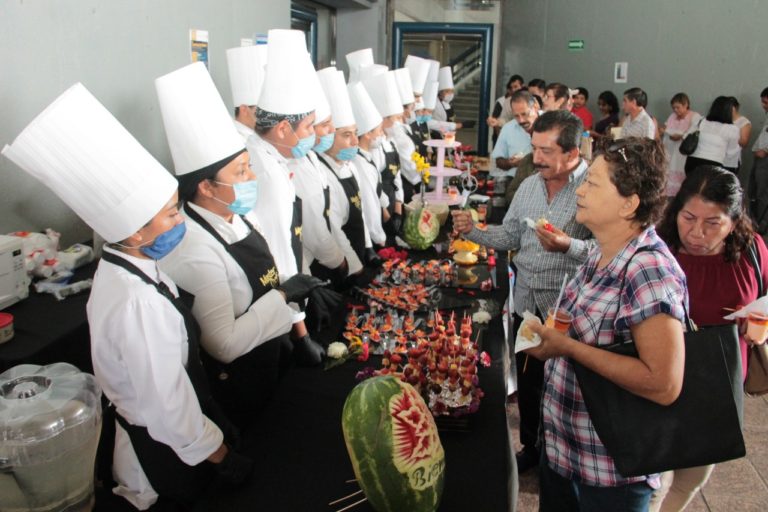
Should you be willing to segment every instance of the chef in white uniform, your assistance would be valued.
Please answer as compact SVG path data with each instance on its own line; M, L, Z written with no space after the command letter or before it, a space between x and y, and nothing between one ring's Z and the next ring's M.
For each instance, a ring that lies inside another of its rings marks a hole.
M293 174L296 193L302 202L302 228L304 265L313 275L333 281L338 288L348 276L349 266L342 244L334 237L331 220L331 197L327 173L317 157L332 147L335 135L330 105L317 78L315 85L316 104L314 128L315 132L315 144L310 152L303 158L288 160L287 164ZM356 271L360 268L358 260Z
M431 67L430 63L428 60L412 55L407 55L404 66L409 72L411 79L413 93L416 103L422 97L428 78ZM413 114L414 117L406 119L409 124L415 121L415 112Z
M456 121L456 117L451 104L454 97L454 86L451 67L446 66L439 69L438 76L438 99L435 105L433 116L434 121L445 122L444 131L455 131L462 128L462 123Z
M315 71L306 48L304 32L293 30L273 29L268 32L268 45L266 75L258 101L256 135L250 137L247 142L252 167L259 181L258 199L252 212L260 224L275 261L281 283L303 270L302 229L302 199L296 196L292 173L287 164L287 159L304 157L315 144L314 126L316 101L312 87ZM292 340L302 340L309 344L316 343L310 338L304 322L305 313L297 310L291 335Z
M331 107L333 122L336 130L332 147L325 152L319 155L319 161L324 166L328 180L331 198L331 207L330 218L332 231L343 249L349 265L349 274L354 277L363 271L363 264L376 264L376 254L371 249L371 242L366 226L360 193L360 187L352 163L358 152L358 141L354 115L343 73L332 66L316 72Z
M400 128L395 127L387 134L394 142L399 156L401 173L403 185L404 203L410 202L416 186L420 184L422 180L411 155L418 150L419 143L422 142L421 137L414 132L410 124L415 121L415 97L410 73L407 68L401 68L394 71L398 91L403 109L403 118ZM406 134L405 139L399 132Z
M188 234L179 246L161 261L161 268L169 274L178 285L196 297L192 312L200 325L203 362L210 381L214 397L234 422L247 425L276 391L279 377L287 367L292 352L301 362L314 356L313 348L298 340L294 349L287 335L292 328L294 311L285 301L303 300L322 281L299 273L280 283L274 259L256 221L247 217L256 199L257 182L250 168L248 153L206 68L202 63L194 63L156 79L156 87L167 138L179 183L184 216L187 220Z
M386 244L386 234L382 225L388 218L387 208L390 202L383 190L380 171L372 157L372 152L379 149L384 138L382 126L382 118L362 84L358 82L348 85L348 89L356 124L359 150L358 154L352 162L356 170L356 177L360 186L360 192L366 225L372 242L375 246L382 247Z
M112 473L118 485L113 491L144 511L160 499L167 504L191 507L217 473L232 484L246 480L253 462L229 449L212 415L227 432L232 432L211 398L198 355L197 326L172 280L158 269L157 262L182 240L186 227L177 209L177 182L80 83L67 90L42 113L2 153L49 187L108 243L98 266L87 306L93 365L96 379L116 411L116 432Z
M256 115L256 107L264 79L264 69L266 65L266 58L267 44L229 48L226 53L232 98L234 106L234 123L237 130L244 142L251 136L255 134Z

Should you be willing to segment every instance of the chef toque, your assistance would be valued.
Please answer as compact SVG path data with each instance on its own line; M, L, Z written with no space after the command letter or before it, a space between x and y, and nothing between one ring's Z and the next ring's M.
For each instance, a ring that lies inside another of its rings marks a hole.
M311 85L315 70L306 47L305 33L297 30L273 29L268 31L268 45L266 74L258 104L259 109L275 114L290 115L307 114L315 110L316 104L316 98Z
M348 86L349 95L355 120L357 127L357 136L362 135L374 129L381 124L383 120L362 83L358 82Z
M410 55L406 59L405 66L408 70L411 78L412 90L415 95L422 95L426 83L430 65L426 60L416 56Z
M437 100L438 84L437 80L432 82L427 82L422 99L424 104L424 109L434 110Z
M264 68L267 63L261 60L263 52L256 46L246 46L227 49L226 53L233 104L235 108L241 105L252 106L257 105L258 99L264 80Z
M361 67L373 65L374 61L373 53L371 48L365 48L350 53L346 55L346 59L349 70L349 83L351 84L361 80L359 73Z
M245 149L242 136L238 133L216 88L205 66L200 62L195 62L156 79L155 84L168 143L174 163L176 176L181 176L196 172L207 173L215 166L214 174Z
M439 69L438 78L438 90L440 91L450 89L454 89L454 84L452 76L452 70L450 66L446 66Z
M400 96L398 91L394 72L388 71L382 75L377 75L363 80L362 83L382 118L383 117L402 114L403 110Z
M389 71L389 69L386 65L374 64L373 65L363 66L358 70L359 81L365 81L374 77L383 75Z
M316 100L315 117L314 124L315 126L327 120L331 115L331 109L330 104L327 98L316 73L314 75L314 81L313 88Z
M144 149L138 142L81 83L77 83L64 92L28 125L11 145L6 145L2 153L20 167L46 185L84 221L109 243L123 241L140 229L165 207L177 188L177 183L171 174Z
M410 74L407 68L401 68L394 71L398 91L402 105L406 105L414 103L415 99L413 93L413 89Z
M427 82L438 81L440 64L439 61L433 60L428 60L429 65L429 69L427 77Z
M334 67L328 67L317 72L317 76L327 99L330 105L334 128L341 128L351 126L355 124L355 118L343 74L344 73Z

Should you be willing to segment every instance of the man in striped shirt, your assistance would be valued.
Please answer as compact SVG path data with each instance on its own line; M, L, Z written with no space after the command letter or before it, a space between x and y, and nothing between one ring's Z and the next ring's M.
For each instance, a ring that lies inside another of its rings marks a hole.
M588 164L580 158L579 147L583 125L580 119L568 111L558 110L542 114L534 123L532 136L533 160L537 173L524 180L512 201L501 226L491 226L484 230L474 226L468 212L453 211L454 228L468 239L494 249L517 251L513 261L517 268L516 282L514 292L514 334L522 322L522 315L527 309L544 319L549 308L554 306L564 274L574 275L576 268L584 262L593 243L590 232L575 221L576 204L575 189L583 182ZM518 471L522 472L538 464L537 434L540 414L540 400L543 378L543 363L521 352L516 358L518 385L518 405L520 413L520 435L523 448L517 455ZM542 219L535 228L530 227L526 219L536 222Z

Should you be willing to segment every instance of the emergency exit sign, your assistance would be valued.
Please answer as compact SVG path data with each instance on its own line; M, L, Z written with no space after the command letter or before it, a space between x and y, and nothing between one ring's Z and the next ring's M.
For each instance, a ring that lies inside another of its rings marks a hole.
M568 49L571 51L583 51L583 50L585 46L584 40L569 40L568 45Z

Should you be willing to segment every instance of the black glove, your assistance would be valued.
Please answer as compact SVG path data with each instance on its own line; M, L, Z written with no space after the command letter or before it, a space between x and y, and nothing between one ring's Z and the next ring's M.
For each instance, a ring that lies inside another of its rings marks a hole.
M296 303L306 298L312 290L326 283L317 278L309 275L301 274L296 274L283 283L276 288L285 294L286 302L289 303L293 302Z
M315 330L320 331L325 326L330 325L331 313L339 306L343 299L342 295L332 290L325 288L316 288L310 293L307 308L307 313L308 317L313 319Z
M253 470L254 464L253 460L230 449L220 463L214 465L215 470L224 483L233 486L238 486L244 484Z
M376 268L380 267L383 263L382 259L376 252L373 248L366 248L364 255L364 264L369 267Z
M402 226L402 215L394 212L391 218L391 223L392 229L395 235L399 234Z
M325 354L325 349L319 344L311 339L308 334L297 340L293 340L293 354L295 362L298 366L307 367L319 365L322 361Z

